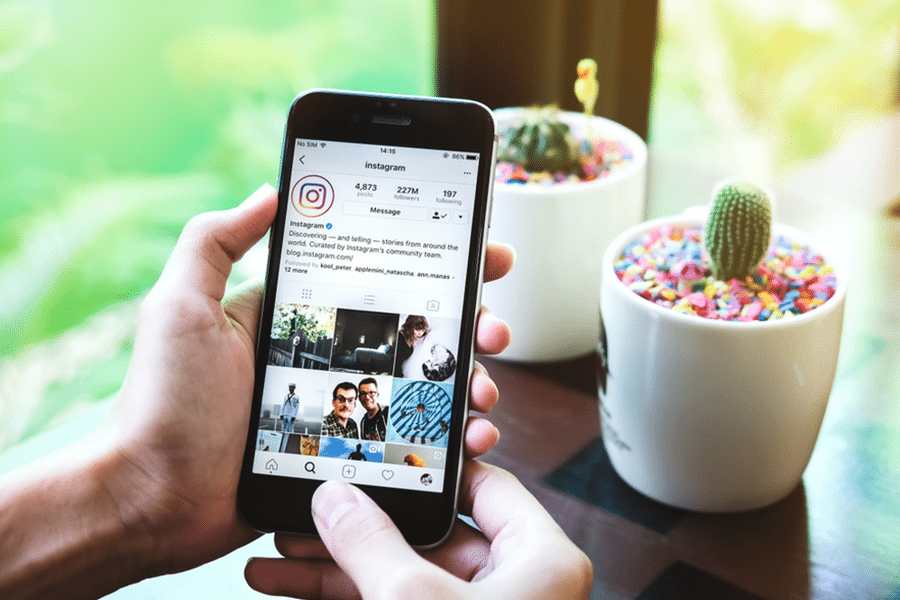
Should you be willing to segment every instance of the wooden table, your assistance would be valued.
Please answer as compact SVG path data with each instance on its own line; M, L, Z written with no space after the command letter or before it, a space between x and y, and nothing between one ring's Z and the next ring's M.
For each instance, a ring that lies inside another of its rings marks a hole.
M866 291L850 288L838 373L814 454L800 485L788 498L766 509L736 515L705 515L673 509L650 500L629 488L614 472L603 449L600 432L593 356L551 365L520 365L488 359L481 359L500 386L502 399L493 419L503 433L499 445L485 459L515 472L594 562L596 598L791 598L900 600L900 221L886 213L860 220L858 234L868 241L857 264L861 272L887 274Z

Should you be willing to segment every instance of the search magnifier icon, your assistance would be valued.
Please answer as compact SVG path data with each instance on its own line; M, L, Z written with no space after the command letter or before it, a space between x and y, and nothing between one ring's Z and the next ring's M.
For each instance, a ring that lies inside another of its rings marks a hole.
M304 466L304 468L306 472L315 474L316 470L316 466L314 462L310 461L307 461Z

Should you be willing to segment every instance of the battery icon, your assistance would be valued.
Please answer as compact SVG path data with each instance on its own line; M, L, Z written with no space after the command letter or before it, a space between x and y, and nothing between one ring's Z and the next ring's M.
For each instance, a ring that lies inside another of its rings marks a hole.
M469 160L477 160L477 155L475 154L466 154L466 159Z

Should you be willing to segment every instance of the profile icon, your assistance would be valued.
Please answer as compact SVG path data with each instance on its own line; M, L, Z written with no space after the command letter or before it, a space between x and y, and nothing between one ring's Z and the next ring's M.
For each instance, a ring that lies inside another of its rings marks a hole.
M309 218L319 217L327 213L334 204L334 189L328 180L318 175L307 175L295 182L291 190L290 199L292 207L304 217Z

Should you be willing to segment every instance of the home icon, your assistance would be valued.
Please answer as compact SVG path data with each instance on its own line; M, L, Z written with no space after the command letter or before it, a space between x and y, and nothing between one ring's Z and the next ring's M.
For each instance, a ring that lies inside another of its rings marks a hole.
M265 470L271 473L278 470L278 462L274 459L270 458L265 464Z

